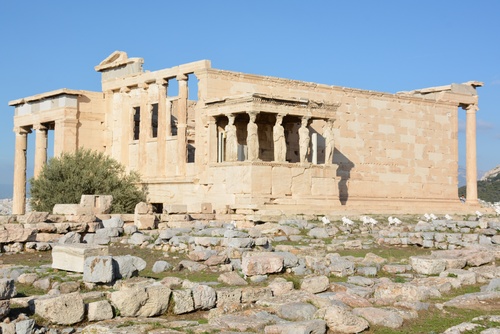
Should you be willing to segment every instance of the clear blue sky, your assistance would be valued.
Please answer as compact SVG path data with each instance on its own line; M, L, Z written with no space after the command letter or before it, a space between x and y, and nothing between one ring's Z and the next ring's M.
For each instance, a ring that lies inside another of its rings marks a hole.
M0 198L11 196L14 157L13 108L8 106L8 101L60 88L100 91L100 76L93 68L115 50L126 51L130 57L144 57L146 70L157 70L200 59L209 59L216 68L392 93L399 91L477 80L485 83L479 90L478 137L478 170L487 171L500 163L500 1L492 0L475 1L451 0L396 1L392 0L340 1L329 0L319 1L262 0L242 1L166 1L92 0L80 1L54 0L48 1L0 0L0 72L2 77L0 95ZM464 111L460 111L459 164L465 166ZM28 154L28 178L33 173L34 135L30 135Z

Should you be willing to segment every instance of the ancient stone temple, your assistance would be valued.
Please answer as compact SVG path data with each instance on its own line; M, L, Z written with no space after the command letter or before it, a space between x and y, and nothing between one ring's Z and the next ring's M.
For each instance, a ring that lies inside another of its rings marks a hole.
M21 214L25 211L27 135L35 131L35 178L47 161L47 132L53 130L55 155L82 147L105 152L131 169L139 171L148 187L149 201L159 208L185 208L185 212L306 213L328 214L349 211L410 213L425 210L457 212L477 203L476 178L476 115L478 99L475 89L483 84L474 81L392 94L214 69L207 59L156 71L144 71L142 58L129 58L125 52L116 51L94 68L102 74L102 92L62 89L12 101L16 139L14 187L14 213ZM460 203L457 192L458 156L458 112L466 111L467 178L468 196L466 206ZM189 95L188 89L197 90L197 98Z

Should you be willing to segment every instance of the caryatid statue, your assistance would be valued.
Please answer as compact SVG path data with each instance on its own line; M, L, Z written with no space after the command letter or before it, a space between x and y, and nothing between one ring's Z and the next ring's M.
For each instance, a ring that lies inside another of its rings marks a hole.
M299 135L299 151L300 161L301 163L309 161L307 159L309 151L310 139L310 135L308 125L309 117L303 117L301 122L301 126L298 131Z
M237 141L236 126L234 125L235 117L233 114L229 114L228 117L228 124L224 127L226 138L226 161L236 161L237 159Z
M286 161L286 152L287 148L286 147L285 134L284 129L282 125L283 115L279 113L276 117L276 122L273 128L274 153L274 161L278 162L282 162Z
M254 161L258 160L259 156L259 151L258 130L258 126L255 122L256 118L256 113L249 113L250 120L247 126L247 138L248 160L250 161Z
M328 119L324 127L323 132L323 136L325 140L325 164L332 164L333 162L333 157L335 146L334 135L333 126L335 119Z

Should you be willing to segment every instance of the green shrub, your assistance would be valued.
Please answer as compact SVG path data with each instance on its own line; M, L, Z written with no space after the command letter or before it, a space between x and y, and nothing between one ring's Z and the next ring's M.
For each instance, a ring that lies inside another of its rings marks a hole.
M91 195L97 194L113 196L112 213L132 213L137 203L146 199L146 194L144 188L140 189L136 186L140 181L140 176L137 172L126 173L123 165L103 153L85 149L80 149L73 153L64 153L59 157L50 159L37 179L30 179L31 189L31 207L37 211L50 212L55 204L78 204L82 194Z

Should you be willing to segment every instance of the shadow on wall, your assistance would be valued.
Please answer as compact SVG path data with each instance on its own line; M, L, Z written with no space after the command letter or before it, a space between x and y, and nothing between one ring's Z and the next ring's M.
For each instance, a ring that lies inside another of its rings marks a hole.
M350 178L350 172L355 166L353 162L348 159L345 155L336 148L335 147L334 154L334 163L338 165L338 170L337 168L336 176L340 178L338 185L339 195L339 199L342 205L346 205L349 196L348 189L348 182Z

